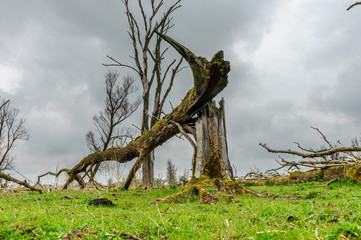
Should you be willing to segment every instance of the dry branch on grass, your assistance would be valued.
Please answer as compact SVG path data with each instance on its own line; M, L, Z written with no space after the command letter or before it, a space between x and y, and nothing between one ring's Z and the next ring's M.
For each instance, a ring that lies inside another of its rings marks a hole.
M361 140L354 139L351 146L345 146L338 140L336 144L332 145L325 135L317 128L311 127L321 135L321 139L326 143L328 147L320 150L315 150L311 148L306 148L302 147L299 143L295 142L296 146L302 151L290 150L292 149L284 150L274 149L269 147L265 144L260 143L259 145L266 149L268 152L275 153L279 153L292 155L301 157L303 159L310 159L308 160L304 160L290 161L283 158L279 155L280 161L275 160L282 166L272 170L277 170L288 167L288 171L293 168L307 167L309 168L318 169L327 167L350 166L361 163L361 147L358 145Z

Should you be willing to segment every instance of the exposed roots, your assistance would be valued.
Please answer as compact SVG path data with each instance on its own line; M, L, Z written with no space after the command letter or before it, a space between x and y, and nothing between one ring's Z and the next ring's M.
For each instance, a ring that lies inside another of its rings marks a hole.
M203 177L191 179L183 188L182 191L174 195L167 196L166 198L157 200L154 202L183 202L188 200L193 201L198 199L200 203L209 204L214 204L218 202L234 203L235 201L233 194L250 194L259 197L267 197L267 196L256 192L246 187L234 180L228 179L211 179L207 177L201 176Z

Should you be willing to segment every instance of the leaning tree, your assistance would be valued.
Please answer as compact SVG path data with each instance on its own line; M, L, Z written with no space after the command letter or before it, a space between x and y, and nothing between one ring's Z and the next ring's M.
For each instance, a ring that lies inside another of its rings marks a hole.
M202 57L198 57L188 49L171 38L163 34L156 32L161 37L177 50L180 55L188 62L193 74L194 85L187 93L180 104L174 108L172 112L156 122L153 127L123 147L116 147L93 153L85 157L71 169L64 168L55 174L57 176L65 171L69 175L64 185L66 189L73 180L77 181L81 184L83 178L93 167L102 162L114 160L120 162L126 162L131 160L137 158L125 182L124 189L128 188L134 175L141 165L144 159L149 153L172 137L186 129L190 125L194 125L196 120L195 115L211 100L226 87L228 80L228 74L230 70L230 63L224 60L223 51L217 52L210 61ZM220 166L216 164L203 165L209 168ZM221 159L212 158L216 161L220 161Z

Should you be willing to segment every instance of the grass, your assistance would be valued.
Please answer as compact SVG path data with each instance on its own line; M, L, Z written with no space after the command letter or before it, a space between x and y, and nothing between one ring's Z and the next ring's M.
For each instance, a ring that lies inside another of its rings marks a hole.
M144 190L116 191L112 190L102 191L58 191L42 194L34 192L22 192L18 193L0 192L0 239L61 239L72 230L77 229L84 239L128 239L120 233L130 233L140 238L149 239L227 239L361 239L361 186L348 181L340 181L324 187L317 182L304 183L296 185L284 185L248 186L253 190L275 196L280 196L280 198L259 198L249 195L243 195L235 196L236 203L210 205L200 204L194 196L182 203L167 203L149 204L153 200L175 193L181 190L175 188ZM100 196L106 197L117 205L113 207L101 206L88 206L89 201ZM65 196L78 198L66 199L60 199ZM294 199L299 196L303 199Z

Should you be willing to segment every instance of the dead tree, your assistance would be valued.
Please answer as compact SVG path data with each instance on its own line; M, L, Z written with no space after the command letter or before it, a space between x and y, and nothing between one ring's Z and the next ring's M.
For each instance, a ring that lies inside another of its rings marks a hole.
M19 140L28 140L29 135L24 125L25 120L18 117L19 110L10 106L10 100L2 100L0 103L0 172L11 169L13 167L12 165L13 159L11 155L11 151L14 147L16 142Z
M299 150L279 150L268 147L266 144L259 143L264 148L269 152L274 153L279 153L292 155L301 157L304 160L290 161L283 159L285 158L279 157L281 161L277 161L280 165L280 167L273 170L278 170L284 168L288 168L289 171L293 168L300 169L300 167L306 167L314 169L318 169L325 168L343 166L349 166L361 163L361 148L358 143L357 139L352 141L352 145L348 147L343 145L339 140L336 144L332 144L323 133L317 128L311 127L320 134L322 139L328 146L316 151L315 149L302 147L299 143L295 142Z
M122 0L126 11L127 20L129 27L128 33L132 42L133 50L133 64L126 64L122 63L110 56L107 57L114 63L110 64L103 64L106 66L118 66L127 68L133 70L138 76L142 85L143 91L142 99L143 103L142 122L140 127L141 133L146 132L160 119L165 102L171 90L176 75L181 69L182 59L170 61L167 65L163 63L168 48L162 49L162 38L155 34L155 30L165 35L174 26L173 22L172 13L180 7L180 0L175 1L162 13L161 11L164 4L164 0L154 1L156 0L149 1L149 6L143 6L143 0L138 0L139 13L137 13L130 8L129 0ZM143 160L142 169L142 186L148 188L154 184L154 153L150 152ZM150 97L152 88L154 91L153 110L150 109L151 101ZM140 20L135 17L140 13ZM147 7L150 11L148 14Z
M28 140L29 136L28 130L24 127L25 120L22 118L18 118L19 110L10 106L10 100L1 100L0 105L0 179L4 179L7 181L13 182L26 187L32 190L35 190L41 192L41 190L34 187L29 184L25 181L21 181L9 175L4 173L4 171L9 170L15 170L13 164L13 158L11 155L11 151L15 147L15 143L21 140Z
M233 178L233 173L232 168L229 160L227 143L225 119L224 102L223 98L219 103L220 107L218 109L215 101L208 102L200 112L199 112L197 120L195 124L196 136L195 136L197 145L195 158L192 165L193 175L194 177L206 176L212 178Z
M134 80L129 76L124 77L121 85L118 80L120 74L110 71L106 74L105 86L106 84L106 94L105 107L103 111L93 117L93 121L96 128L96 132L90 131L86 134L86 141L90 151L92 152L103 151L111 147L120 147L124 146L127 140L131 138L130 134L119 128L122 122L132 115L137 109L140 103L140 99L137 99L132 102L128 98L138 90L134 85ZM89 174L90 181L94 182L94 178L100 167L100 163L97 163Z
M188 49L169 37L160 33L156 33L160 36L175 48L179 53L189 64L193 74L194 81L194 85L187 93L180 104L169 114L156 122L149 131L144 132L138 137L122 148L116 147L94 153L87 156L71 169L61 169L56 175L66 172L68 174L68 178L63 188L67 188L70 183L75 180L79 182L82 180L81 174L85 175L98 163L115 159L119 162L125 162L130 161L135 158L137 159L130 172L125 182L124 189L128 188L134 175L141 165L145 157L158 146L162 144L180 132L183 126L187 126L188 123L194 123L194 115L201 110L203 106L225 88L228 82L228 74L230 70L230 63L223 58L223 51L217 52L210 61L202 57L197 57Z

